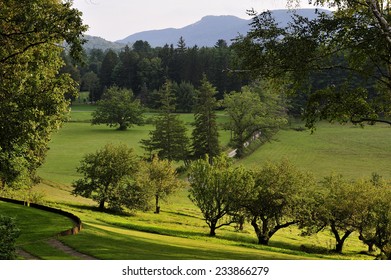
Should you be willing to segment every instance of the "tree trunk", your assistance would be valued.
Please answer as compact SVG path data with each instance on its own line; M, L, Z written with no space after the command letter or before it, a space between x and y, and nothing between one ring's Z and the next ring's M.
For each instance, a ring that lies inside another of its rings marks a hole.
M214 237L216 236L216 230L217 224L217 220L213 221L209 221L211 222L208 224L210 228L210 231L209 236Z
M258 240L258 244L264 245L268 245L270 238L264 230L262 231L261 230L258 225L257 223L257 219L255 218L253 218L251 222L251 224L253 227L257 236ZM265 229L266 226L267 228L267 222L263 222L263 229Z
M104 199L100 201L99 204L99 209L103 211L105 208L104 203L105 205L105 200Z
M343 247L345 241L349 236L349 235L353 232L349 230L345 231L345 232L342 238L340 236L337 229L336 228L334 223L331 223L331 229L335 237L336 241L336 243L335 252L340 253L342 253Z
M127 128L126 123L122 123L118 124L120 125L118 129L118 130L123 131L127 130Z
M154 205L156 205L155 210L155 212L153 213L158 214L160 213L159 199L159 195L156 194L155 197L156 204Z

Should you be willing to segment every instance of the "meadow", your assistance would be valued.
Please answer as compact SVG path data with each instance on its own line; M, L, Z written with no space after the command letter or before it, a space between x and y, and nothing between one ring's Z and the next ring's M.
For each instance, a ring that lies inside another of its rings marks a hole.
M88 199L71 195L71 182L79 178L76 169L82 157L87 153L93 152L107 143L124 143L133 148L138 155L144 154L138 142L146 138L153 125L136 126L124 131L118 131L105 125L91 126L89 121L93 107L86 105L72 107L71 119L53 137L45 164L38 171L43 180L34 190L44 194L46 203L73 213L82 219L84 228L78 235L61 237L62 242L79 251L99 259L371 259L375 257L360 253L367 249L355 234L346 241L343 254L335 254L330 251L334 246L334 239L327 230L316 235L304 238L296 227L291 227L280 231L271 239L270 246L259 246L251 225L245 224L244 231L239 231L233 226L220 228L215 239L208 236L208 228L200 212L190 201L186 189L181 190L161 205L161 213L145 212L126 213L119 215L108 212L97 212L96 203ZM362 128L321 123L313 135L308 130L298 129L301 124L294 124L278 132L272 140L263 145L246 158L236 162L252 169L269 160L279 160L287 157L298 167L312 172L320 179L334 171L341 173L348 178L369 177L373 171L391 180L391 144L388 140L391 135L391 128L384 126L375 126ZM230 136L229 132L220 130L221 144L227 148ZM29 247L22 242L17 245L27 251L34 252L34 239L29 241ZM189 127L189 135L193 118L192 114L182 114L181 117ZM57 255L49 255L54 259L64 258L61 252ZM225 122L225 116L219 112L219 122ZM44 252L42 258L47 258Z

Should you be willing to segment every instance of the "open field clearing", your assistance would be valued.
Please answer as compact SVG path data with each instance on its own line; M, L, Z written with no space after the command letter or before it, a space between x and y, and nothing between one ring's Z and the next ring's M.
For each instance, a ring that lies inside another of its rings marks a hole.
M144 154L138 142L147 137L152 125L136 126L126 131L118 131L103 125L91 126L88 122L90 115L89 106L82 106L72 112L72 119L53 137L46 162L39 172L43 179L42 183L34 189L45 194L45 198L49 204L73 213L81 218L85 227L79 235L60 238L62 242L81 252L99 259L313 259L373 259L374 257L359 253L367 249L354 233L346 242L343 255L330 253L335 241L328 230L309 237L300 236L300 231L293 226L280 231L270 240L270 246L258 245L252 226L246 223L243 231L237 231L234 226L218 229L216 238L209 238L208 229L199 210L189 201L187 188L182 190L161 205L161 212L158 216L152 212L137 212L132 214L118 215L96 211L96 203L89 199L72 196L70 184L79 177L76 171L76 167L85 153L93 152L107 143L124 143L134 148L138 155ZM308 130L302 131L290 128L285 129L276 134L273 140L263 145L248 157L237 162L248 167L255 167L269 160L289 159L300 168L314 172L319 179L333 172L337 171L350 178L370 176L372 172L377 172L385 178L391 178L389 166L391 165L391 147L389 142L391 131L387 126L360 127L333 125L322 123L312 136ZM221 142L227 145L229 140L229 132L221 131ZM180 115L189 126L192 121L192 114ZM224 115L219 115L220 121L224 121Z

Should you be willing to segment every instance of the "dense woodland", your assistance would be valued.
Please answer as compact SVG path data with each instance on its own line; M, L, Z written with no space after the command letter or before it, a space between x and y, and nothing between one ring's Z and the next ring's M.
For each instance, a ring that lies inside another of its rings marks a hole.
M137 41L131 46L127 46L119 51L111 50L89 49L84 51L84 64L73 66L70 58L66 56L67 65L61 71L70 73L73 78L80 83L80 91L90 91L90 101L94 102L100 99L105 89L115 85L122 88L131 89L135 95L139 97L144 105L152 108L156 107L154 95L158 91L167 79L175 83L177 95L177 111L190 112L194 96L194 91L200 84L203 74L207 76L209 80L217 89L217 98L222 99L224 93L239 90L248 83L246 77L228 70L236 66L238 58L233 48L228 46L224 40L219 40L213 48L204 47L200 48L196 46L188 47L182 37L176 46L170 45L153 48L145 41Z

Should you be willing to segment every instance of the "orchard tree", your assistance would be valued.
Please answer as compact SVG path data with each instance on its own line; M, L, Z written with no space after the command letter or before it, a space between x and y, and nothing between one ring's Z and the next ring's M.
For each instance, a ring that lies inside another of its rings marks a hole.
M69 102L64 96L70 93L76 95L78 88L76 84L68 74L59 74L60 68L65 65L61 55L63 51L64 40L68 43L70 56L75 59L81 58L83 40L81 35L87 28L82 24L81 13L72 7L72 1L40 0L22 1L10 0L0 2L0 147L0 187L4 188L20 180L29 185L29 179L35 176L35 170L41 165L44 160L52 133L58 129L66 118Z
M141 143L146 151L148 151L151 155L157 153L158 157L162 159L167 159L171 161L187 160L189 152L189 139L187 135L187 130L182 120L180 120L178 115L173 113L175 110L175 97L172 88L172 82L167 81L159 92L160 112L155 121L155 130L150 131L150 138L148 139L141 140Z
M309 3L329 5L336 10L331 13L319 13L317 18L311 19L295 15L291 24L285 27L279 25L268 11L257 15L255 11L251 12L253 19L250 30L247 35L237 39L236 49L242 59L242 70L247 71L257 77L278 77L289 80L293 89L302 90L309 87L310 75L327 75L333 79L320 90L310 91L304 115L307 122L307 126L313 128L316 122L325 119L330 121L349 122L360 124L381 122L391 124L388 118L391 108L391 48L390 5L389 1L369 0L316 0ZM348 78L341 82L339 72L342 70L357 79ZM299 1L291 0L291 4Z
M189 196L191 200L200 210L210 230L209 236L215 236L217 229L231 224L238 221L235 219L241 210L241 201L246 195L248 189L252 186L254 182L250 172L241 167L234 167L231 160L227 156L222 154L210 160L207 155L205 159L198 159L191 164L188 178L190 183Z
M220 150L218 128L216 110L218 104L215 96L217 92L215 87L208 81L206 75L204 75L200 87L197 92L194 110L195 121L193 125L194 127L192 134L192 142L193 154L195 158L202 158L208 155L210 159L220 154Z
M73 189L72 194L90 198L99 203L99 209L104 211L106 202L111 209L120 210L122 206L132 209L145 209L150 197L147 189L142 188L136 184L136 173L139 168L139 159L132 149L123 144L119 145L108 144L94 153L90 153L84 156L77 170L84 177L72 183Z
M165 199L176 191L184 187L185 186L185 182L178 178L178 175L175 168L172 163L172 162L166 159L160 160L158 156L154 156L151 162L144 161L141 165L137 177L137 184L143 188L148 190L153 193L155 200L155 213L159 215L161 207L159 203L161 199Z
M268 163L258 170L253 170L254 183L248 193L247 198L242 205L246 208L247 215L254 229L258 239L258 244L268 245L269 241L275 233L279 230L299 223L303 212L308 212L305 208L308 204L306 201L308 195L307 193L314 181L312 175L301 171L294 167L288 160L284 160L279 163Z
M139 100L134 98L132 91L127 89L122 89L114 86L107 89L103 95L102 99L97 102L97 109L93 112L92 117L92 124L95 125L102 124L106 124L111 127L115 127L118 126L118 130L125 130L135 124L140 126L143 122L143 114L144 110L141 105Z
M302 220L301 227L305 229L305 233L309 234L318 232L328 228L334 236L336 242L335 251L341 253L343 249L344 242L363 222L363 214L368 204L372 203L372 196L367 197L368 192L359 185L344 179L340 174L332 174L331 176L325 177L318 187L314 189L312 206L306 219ZM308 226L303 226L303 224Z

